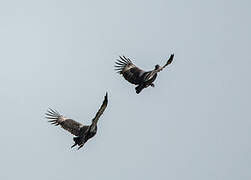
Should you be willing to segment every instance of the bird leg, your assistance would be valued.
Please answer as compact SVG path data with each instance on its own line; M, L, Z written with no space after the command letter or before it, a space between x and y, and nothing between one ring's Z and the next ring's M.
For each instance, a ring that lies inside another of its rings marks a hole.
M82 145L79 145L78 150L83 147L84 144L80 144Z
M76 142L75 144L71 146L71 148L75 147L77 144Z
M81 141L80 143L80 137L78 136L76 137L73 138L73 139L75 143L73 143L75 144L70 147L72 148L76 146L76 145L80 145Z

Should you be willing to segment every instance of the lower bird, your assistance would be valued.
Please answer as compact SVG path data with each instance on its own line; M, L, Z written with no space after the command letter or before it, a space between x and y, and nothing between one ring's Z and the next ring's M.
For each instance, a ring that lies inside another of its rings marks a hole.
M49 108L46 114L46 118L50 120L48 122L55 125L56 126L60 125L62 128L68 131L75 136L73 139L75 143L70 147L72 148L77 145L78 145L78 149L82 148L87 141L91 138L95 136L97 132L97 123L101 115L102 115L106 108L108 103L108 97L107 92L102 103L102 104L95 116L92 120L92 124L90 125L84 125L72 119L67 118L60 114L55 110Z
M172 63L174 56L172 53L170 57L164 66L155 65L155 69L151 71L146 71L142 70L133 64L132 61L124 56L120 56L119 55L120 59L117 59L115 66L115 70L120 74L129 82L136 85L138 86L135 89L137 94L139 94L143 89L149 87L147 86L151 86L154 87L155 85L153 83L155 80L157 76L157 73L161 71L167 66Z

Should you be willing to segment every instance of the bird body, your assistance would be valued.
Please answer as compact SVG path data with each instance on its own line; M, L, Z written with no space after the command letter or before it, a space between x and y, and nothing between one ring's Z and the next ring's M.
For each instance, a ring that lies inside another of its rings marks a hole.
M163 66L156 65L154 70L150 71L145 71L141 69L134 65L130 59L125 57L126 56L120 56L120 59L117 59L115 67L116 68L115 70L120 74L129 82L135 85L139 85L134 89L136 89L136 93L139 94L143 89L148 87L149 86L155 87L153 83L157 77L157 73L161 71L168 65L173 61L174 54L172 54L165 65Z
M73 139L75 143L70 147L73 147L77 145L79 146L78 149L80 149L88 140L96 135L97 131L97 123L100 117L103 113L107 106L108 102L108 97L107 92L104 98L104 99L104 100L101 106L95 116L92 120L92 124L90 125L84 125L72 119L67 118L58 113L56 110L50 109L48 110L46 114L46 118L49 119L49 123L50 122L56 126L60 125L62 128L68 131L75 136Z
M73 138L73 139L75 143L70 147L72 148L77 145L80 147L77 149L79 149L90 139L96 135L97 131L97 127L96 125L93 131L90 131L90 127L89 129L90 126L88 126L88 129L79 134L81 135L78 136Z

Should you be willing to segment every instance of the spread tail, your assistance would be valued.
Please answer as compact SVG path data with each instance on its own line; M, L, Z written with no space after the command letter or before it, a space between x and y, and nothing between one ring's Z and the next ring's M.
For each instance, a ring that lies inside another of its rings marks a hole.
M138 85L135 89L137 94L139 94L144 88L144 86L142 85Z

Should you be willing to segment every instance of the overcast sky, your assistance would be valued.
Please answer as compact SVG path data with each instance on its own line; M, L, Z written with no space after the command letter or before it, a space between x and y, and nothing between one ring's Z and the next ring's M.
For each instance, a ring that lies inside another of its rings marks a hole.
M0 155L0 179L9 180L15 179L38 180L52 179L57 180L79 179L94 180L106 179L113 180L143 179L148 180L159 179L182 180L251 180L251 152L251 113L250 109L251 75L250 69L251 25L250 1L217 0L205 1L192 0L146 1L125 0L90 1L76 0L69 1L63 0L11 0L0 2L0 85L1 126L0 137L1 146ZM98 124L98 133L79 151L69 148L73 144L72 135L58 127L51 126L44 118L44 114L48 107L55 108L64 115L88 125L100 106L107 90L109 94L109 104ZM113 71L114 62L119 55L124 55L132 59L135 64L145 70L152 70L156 64L163 65L172 53L176 54L173 63L160 73L155 83L155 88L149 87L137 96L133 86Z

